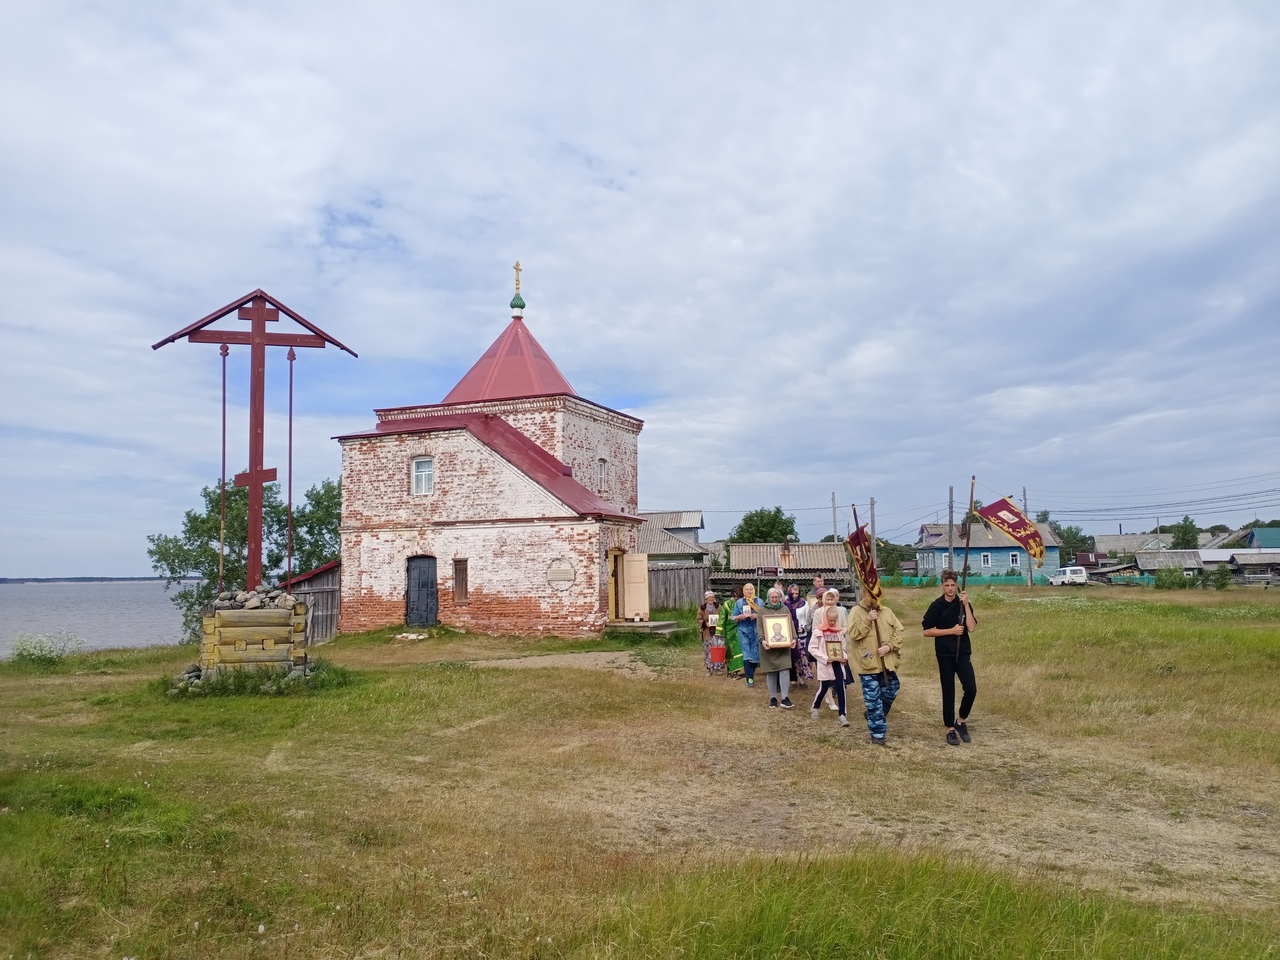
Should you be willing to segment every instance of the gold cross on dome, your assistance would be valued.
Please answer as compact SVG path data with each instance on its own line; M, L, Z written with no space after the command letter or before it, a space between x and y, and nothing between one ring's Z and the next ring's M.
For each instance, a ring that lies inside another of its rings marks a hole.
M520 274L522 269L519 261L517 260L514 265L515 275L515 292L519 293L520 289Z

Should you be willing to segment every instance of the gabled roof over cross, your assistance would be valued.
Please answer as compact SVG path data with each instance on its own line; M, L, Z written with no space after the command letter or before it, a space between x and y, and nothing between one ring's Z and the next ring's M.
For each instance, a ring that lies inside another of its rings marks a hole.
M355 352L262 290L257 289L152 345L153 350L186 337L189 342L227 344L251 344L253 335L249 330L206 330L210 325L238 310L238 319L254 320L254 310L261 311L266 321L277 321L282 313L308 330L310 334L295 334L273 333L267 335L266 345L297 347L323 347L329 343L354 356L358 356Z

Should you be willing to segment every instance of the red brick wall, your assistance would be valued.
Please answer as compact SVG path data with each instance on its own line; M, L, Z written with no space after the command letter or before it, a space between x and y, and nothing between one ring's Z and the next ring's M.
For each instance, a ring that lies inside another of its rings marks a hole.
M481 524L409 529L342 529L342 603L339 633L366 630L405 622L407 567L410 556L436 556L441 622L491 633L548 633L567 636L596 635L607 622L607 552L616 545L634 550L635 529L627 525L584 521ZM468 599L463 605L453 602L453 559L468 560ZM575 575L572 583L548 582L548 571L554 561L571 563Z

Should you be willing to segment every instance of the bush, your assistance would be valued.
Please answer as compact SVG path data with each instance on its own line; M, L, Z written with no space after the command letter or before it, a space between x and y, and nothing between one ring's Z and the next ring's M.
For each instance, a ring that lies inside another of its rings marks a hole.
M1016 568L1011 568L1007 570L1004 576L1008 578L1017 578L1023 576L1020 570Z
M1221 591L1227 589L1231 582L1231 572L1229 567L1225 563L1220 563L1210 576L1212 585L1217 590Z
M45 668L55 667L69 656L82 651L85 641L67 631L58 631L51 634L39 634L19 633L14 642L12 659L16 663L23 663Z
M1155 590L1177 590L1188 589L1193 585L1191 578L1186 577L1182 570L1169 568L1157 570L1155 574Z

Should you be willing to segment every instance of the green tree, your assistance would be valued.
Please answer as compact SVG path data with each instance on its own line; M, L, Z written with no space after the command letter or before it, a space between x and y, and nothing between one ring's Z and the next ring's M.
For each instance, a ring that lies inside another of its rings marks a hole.
M1188 515L1184 515L1181 521L1172 527L1173 538L1171 548L1178 550L1193 550L1198 548L1198 528L1194 520Z
M1083 552L1093 552L1095 548L1094 538L1085 534L1080 526L1076 525L1064 526L1055 521L1047 521L1050 528L1061 544L1060 553L1060 563L1065 566L1074 563L1076 554Z
M340 552L339 528L341 517L341 481L325 480L307 490L303 504L295 508L293 524L293 569L295 573L307 571L339 558Z
M219 578L219 538L221 507L218 483L200 490L204 510L186 510L180 535L149 534L147 552L154 570L166 580L166 590L178 586L171 598L182 613L185 638L189 642L199 642L201 609L216 597ZM337 527L340 508L340 488L329 480L308 490L303 504L295 510L294 547L296 561L294 569L305 570L337 557ZM244 590L247 564L248 514L248 488L226 487L226 533L223 572L224 589ZM264 489L263 524L263 581L273 584L281 578L286 559L287 509L280 497L279 484L267 484ZM301 566L304 557L309 565Z
M1229 567L1224 563L1220 563L1210 576L1213 587L1217 590L1221 591L1225 590L1230 586L1231 580L1231 572Z
M1042 523L1046 524L1050 522L1050 511L1046 510L1041 510L1036 513L1035 518L1035 523Z
M788 536L797 538L794 516L786 515L779 505L771 509L762 508L745 513L740 522L729 534L726 542L735 543L780 543Z
M901 576L901 562L915 559L915 550L912 546L891 543L877 538L877 562L887 576Z

